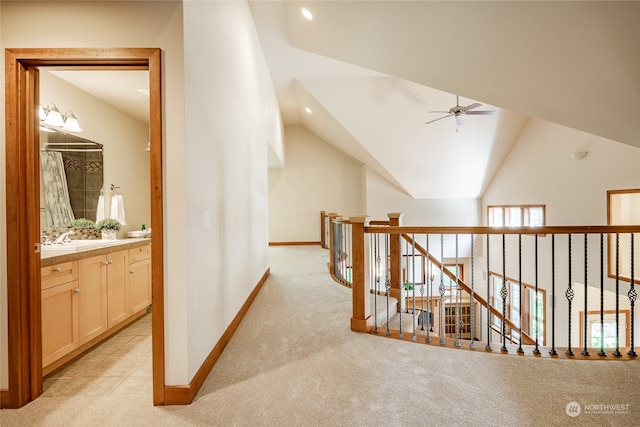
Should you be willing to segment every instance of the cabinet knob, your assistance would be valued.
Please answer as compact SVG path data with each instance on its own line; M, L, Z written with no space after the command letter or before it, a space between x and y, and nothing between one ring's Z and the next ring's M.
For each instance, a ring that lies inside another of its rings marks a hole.
M106 265L110 264L109 263L108 261L105 261L101 264Z
M135 273L135 271L134 270L130 270L130 273Z
M75 294L76 293L80 293L80 289L79 288L75 288L77 289L74 289Z
M53 269L53 272L61 272L61 268L59 267L57 267Z
M113 262L114 261L110 260L109 259L108 264L113 264Z

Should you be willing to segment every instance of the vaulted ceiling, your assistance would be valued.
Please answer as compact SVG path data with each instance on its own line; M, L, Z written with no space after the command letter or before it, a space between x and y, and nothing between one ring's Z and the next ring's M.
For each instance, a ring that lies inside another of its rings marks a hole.
M248 2L270 72L285 125L302 125L329 144L374 171L415 199L481 197L531 116L640 148L640 2L586 2L386 1L255 1ZM136 105L144 122L148 102L139 92L145 81L122 82L122 76L85 79L86 73L75 73L60 76L125 110ZM429 124L424 123L443 116L429 111L447 111L456 104L456 95L460 95L460 104L482 103L476 110L497 110L495 115L468 116L460 127L452 116ZM302 6L314 13L312 22L301 16ZM270 167L283 167L276 158ZM113 97L126 89L128 93Z
M639 147L640 143L640 4L633 2L554 2L314 1L251 1L250 6L286 126L300 124L357 161L374 170L414 198L471 198L480 197L531 116ZM442 116L429 111L447 111L456 104L456 94L460 95L460 105L483 103L477 110L496 110L496 115L466 116L464 125L457 127L453 116L428 124L424 123ZM313 15L313 20L305 19L300 10L305 6Z

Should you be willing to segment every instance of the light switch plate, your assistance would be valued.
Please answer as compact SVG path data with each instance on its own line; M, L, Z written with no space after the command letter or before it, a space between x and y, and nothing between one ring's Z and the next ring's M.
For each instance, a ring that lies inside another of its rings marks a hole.
M203 224L204 228L210 228L211 226L211 211L205 210L203 213Z

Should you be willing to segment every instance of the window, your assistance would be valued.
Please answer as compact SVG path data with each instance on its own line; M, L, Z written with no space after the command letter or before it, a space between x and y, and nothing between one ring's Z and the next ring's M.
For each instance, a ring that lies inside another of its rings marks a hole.
M507 278L506 284L508 292L506 303L506 316L515 326L519 328L522 322L522 331L534 340L537 332L538 342L544 346L545 328L544 330L546 291L543 289L538 288L537 301L536 305L536 296L535 287L529 284L522 283L522 307L521 305L520 286L517 280ZM503 311L502 298L500 296L504 278L500 275L492 272L490 274L493 287L491 298L491 303L501 314ZM511 329L507 326L506 331L509 339L517 342L520 338L519 333L519 329ZM492 324L495 330L502 331L502 321L496 316L492 316Z
M463 265L461 264L455 265L457 264L444 264L444 268L453 274L454 277L458 277L461 282L463 279ZM444 275L443 280L444 286L449 289L457 287L456 281L451 279L446 275Z
M618 318L618 322L619 336L616 335L616 320L615 311L611 310L605 310L601 320L599 311L587 311L587 347L600 348L602 343L602 348L615 348L617 343L619 347L627 347L630 340L630 310L620 310ZM584 342L584 311L579 311L580 333L580 347Z
M545 225L545 205L504 205L502 206L488 206L488 224L492 227L536 227Z
M640 189L633 189L629 190L613 190L607 192L608 225L640 225ZM627 233L623 234L619 234L619 261L618 272L621 280L630 281L631 277L631 235ZM616 273L616 240L615 235L608 235L608 276L614 278ZM634 252L636 255L634 261L634 281L639 282L640 264L640 240L637 235L634 241Z

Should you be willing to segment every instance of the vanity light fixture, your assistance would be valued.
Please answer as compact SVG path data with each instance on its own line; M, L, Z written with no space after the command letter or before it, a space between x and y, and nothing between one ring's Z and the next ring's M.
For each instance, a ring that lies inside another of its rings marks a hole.
M313 14L306 8L301 8L301 12L305 19L312 21L313 19Z
M82 130L79 125L78 121L75 115L70 111L69 111L65 114L64 121L64 125L61 129L71 132L82 132Z
M40 104L39 108L39 117L43 124L54 127L58 127L69 132L82 132L77 119L73 112L69 111L62 115L57 107L54 103L50 103L45 109Z
M61 127L65 125L62 115L56 105L51 103L44 109L45 115L44 124L57 127Z
M47 114L43 106L41 105L39 105L39 117L40 121L44 121L47 117Z

